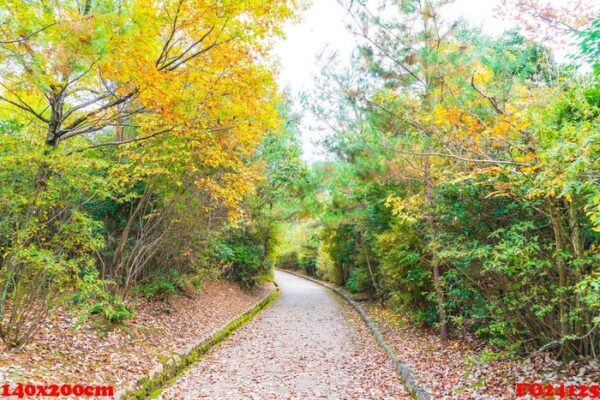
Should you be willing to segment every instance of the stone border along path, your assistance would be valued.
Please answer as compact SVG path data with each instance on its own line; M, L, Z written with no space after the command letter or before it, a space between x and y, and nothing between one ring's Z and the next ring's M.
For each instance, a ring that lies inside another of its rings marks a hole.
M276 279L281 288L281 296L271 307L208 353L202 361L190 368L159 396L163 400L222 399L255 399L259 400L306 399L410 399L411 395L401 383L395 367L354 310L328 290L312 282L281 271L275 271Z
M260 301L244 313L233 318L228 322L216 329L208 336L200 340L196 343L188 346L165 362L161 363L147 374L136 382L116 392L114 398L115 400L144 399L156 397L161 391L163 387L183 373L189 368L195 364L213 348L226 339L254 318L263 310L272 305L277 299L280 293L279 286L275 282L275 287Z
M376 322L370 318L361 305L352 299L343 291L327 283L311 277L291 271L285 270L286 272L318 284L331 290L343 299L354 308L368 327L379 345L393 362L398 372L401 376L404 384L408 389L413 397L418 400L432 400L431 395L422 387L418 385L415 379L415 373L401 361L396 353L392 348L385 340Z

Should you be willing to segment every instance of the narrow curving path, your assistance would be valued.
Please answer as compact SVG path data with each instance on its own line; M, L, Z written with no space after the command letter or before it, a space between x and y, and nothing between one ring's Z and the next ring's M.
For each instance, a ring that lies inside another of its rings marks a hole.
M203 360L188 371L161 395L162 399L363 399L410 399L409 395L401 384L395 370L354 313L328 290L301 278L277 270L276 279L281 288L281 295L275 304L215 349Z

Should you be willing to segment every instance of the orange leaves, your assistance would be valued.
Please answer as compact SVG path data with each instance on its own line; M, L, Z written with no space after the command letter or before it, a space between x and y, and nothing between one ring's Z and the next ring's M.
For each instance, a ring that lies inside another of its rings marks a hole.
M467 132L476 132L482 128L481 122L476 118L460 108L454 106L446 107L442 105L438 105L435 110L435 122L440 125L444 123L450 125L454 128L459 128Z
M283 2L229 1L218 4L202 0L186 1L166 1L162 8L154 8L146 2L136 2L135 10L141 25L132 43L123 43L122 57L114 63L103 67L107 74L139 89L138 102L151 112L137 118L137 124L146 135L164 126L174 127L169 139L161 140L158 147L151 146L142 150L136 157L140 165L147 165L150 173L190 175L196 184L235 214L243 197L252 191L253 184L260 178L260 171L247 161L267 131L276 127L278 120L273 101L275 86L271 72L258 63L253 54L260 46L255 42L250 30L260 30L262 35L267 31L259 21L266 17L272 29L282 22L287 3Z
M483 124L475 117L469 114L465 111L455 106L451 106L447 107L440 104L435 108L433 120L434 124L443 129L448 136L448 139L452 138L464 141L465 139L469 139L472 145L477 145L481 138L481 134L484 129Z
M494 123L488 130L488 135L495 137L502 137L509 138L514 137L519 134L519 132L527 126L527 123L520 121L516 115L501 115L495 118Z

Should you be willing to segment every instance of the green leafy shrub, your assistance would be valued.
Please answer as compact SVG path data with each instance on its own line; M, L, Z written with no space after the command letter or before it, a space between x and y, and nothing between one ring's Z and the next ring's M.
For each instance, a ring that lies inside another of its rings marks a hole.
M299 257L297 252L293 251L294 252L285 253L279 256L277 260L277 266L282 269L295 270L299 270L300 266Z
M218 250L218 260L224 265L223 270L224 277L232 280L243 287L249 288L258 284L261 280L269 271L265 258L265 251L257 237L240 234L240 232L234 232L228 239L222 242Z
M343 279L341 275L341 272L336 266L328 251L326 249L326 245L323 242L319 248L316 263L316 276L321 279L331 282L337 285L341 284Z
M404 221L393 224L388 231L378 235L375 247L375 252L379 261L379 270L381 290L389 299L392 306L404 312L412 312L418 320L434 323L437 319L437 314L434 303L430 300L431 288L431 272L423 257L422 235L418 225L412 222Z
M310 276L314 276L316 275L317 263L317 258L309 255L304 255L304 256L300 258L299 263L300 269L306 274Z
M345 223L334 227L324 230L323 237L327 244L325 248L332 260L335 270L334 275L338 284L345 285L350 275L351 269L357 265L357 256L358 250L356 244L356 226L351 223Z
M372 285L371 284L370 276L368 270L364 268L357 268L352 271L348 280L346 283L346 287L351 293L355 293L364 292L370 290Z
M196 276L191 279L191 283L193 287L197 290L201 290L203 288L204 282L204 277L198 276Z
M88 309L88 314L94 316L99 316L105 321L111 324L116 325L124 323L127 320L132 317L134 311L127 307L119 297L115 296L108 296L103 299L91 304Z
M183 278L177 270L171 269L168 274L159 276L149 283L140 285L134 289L134 293L141 295L146 299L165 300L170 295L178 293L184 282Z

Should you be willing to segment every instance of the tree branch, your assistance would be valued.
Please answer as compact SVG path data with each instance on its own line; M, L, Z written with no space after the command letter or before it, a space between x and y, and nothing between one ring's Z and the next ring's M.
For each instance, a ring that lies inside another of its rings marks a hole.
M71 155L77 153L85 152L85 151L97 148L111 146L118 146L147 140L172 131L172 128L166 130L160 131L150 135L122 141L102 143L83 148L77 149L69 152L64 155Z
M498 115L505 115L505 113L499 106L496 97L485 94L482 89L476 85L475 81L475 77L473 74L471 81L471 85L475 91L487 100L492 106Z
M36 35L37 34L42 32L59 23L55 22L54 22L44 27L30 33L24 36L22 36L16 39L8 40L4 40L0 41L0 44L8 44L21 43Z
M40 120L46 123L49 123L49 120L44 117L40 114L38 113L32 108L21 100L19 99L23 104L20 104L16 102L2 96L0 96L0 100L1 100L14 106L20 109L30 113Z

